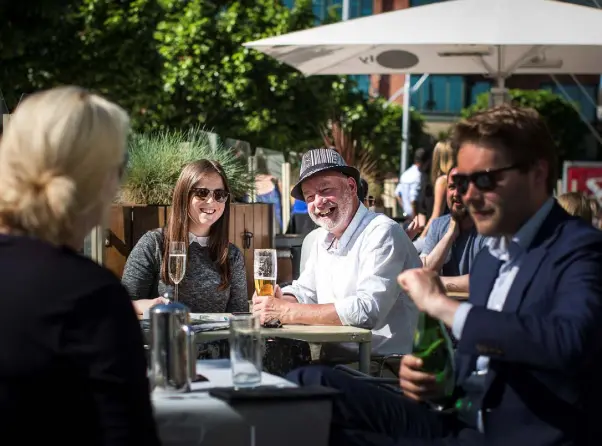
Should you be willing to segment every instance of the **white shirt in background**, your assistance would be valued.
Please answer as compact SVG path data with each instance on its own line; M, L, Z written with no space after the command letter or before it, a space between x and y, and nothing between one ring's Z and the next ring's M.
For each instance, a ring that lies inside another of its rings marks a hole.
M413 213L412 202L417 201L420 193L421 173L417 165L415 163L401 175L400 182L396 189L396 194L401 195L404 214L410 218L414 217Z
M373 334L372 351L374 355L403 354L411 352L418 311L414 304L397 284L397 276L404 270L422 266L416 250L400 225L383 214L376 214L360 204L359 209L338 243L325 229L319 228L305 267L299 278L290 286L283 288L283 293L294 295L300 303L315 304L325 304L334 303L338 315L343 325L370 328ZM358 344L343 344L345 349L357 354Z

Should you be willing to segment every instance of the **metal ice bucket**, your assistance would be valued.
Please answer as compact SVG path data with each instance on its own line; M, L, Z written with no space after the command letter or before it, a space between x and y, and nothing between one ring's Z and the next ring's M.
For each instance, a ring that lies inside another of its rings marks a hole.
M190 392L191 380L196 376L196 355L194 355L194 333L189 324L189 308L180 303L170 303L157 305L150 309L150 373L151 387L153 391L164 391L174 393Z

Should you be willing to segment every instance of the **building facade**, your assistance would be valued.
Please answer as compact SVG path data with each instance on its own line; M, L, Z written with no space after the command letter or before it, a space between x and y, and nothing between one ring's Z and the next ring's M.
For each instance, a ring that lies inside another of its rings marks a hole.
M324 21L329 15L331 11L335 12L341 17L343 0L312 0L314 14L318 22ZM349 17L350 19L372 15L374 0L350 0L349 5ZM357 76L352 76L358 85L358 89L366 94L370 94L371 84L371 76L365 75L359 75ZM284 5L290 8L294 6L296 0L283 0Z

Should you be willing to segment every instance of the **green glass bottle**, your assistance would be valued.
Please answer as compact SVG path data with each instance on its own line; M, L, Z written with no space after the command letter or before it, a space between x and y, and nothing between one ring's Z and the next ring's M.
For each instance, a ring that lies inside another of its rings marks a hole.
M418 322L414 336L413 355L423 360L423 366L422 370L427 373L434 374L438 383L442 385L444 391L442 398L430 401L437 409L443 409L454 391L454 373L453 350L452 343L448 333L444 325L438 320L433 318L426 313L420 312L418 318Z

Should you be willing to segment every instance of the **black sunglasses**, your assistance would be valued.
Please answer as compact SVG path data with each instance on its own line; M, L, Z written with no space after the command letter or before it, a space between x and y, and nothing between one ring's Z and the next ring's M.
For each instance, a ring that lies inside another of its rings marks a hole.
M499 179L499 174L506 171L523 168L523 165L519 164L514 164L509 166L497 169L488 169L484 171L480 171L469 174L462 174L458 173L453 175L452 179L458 191L461 195L465 195L467 193L470 183L473 183L477 189L483 192L493 191L497 187Z
M192 188L191 191L192 195L202 200L207 200L211 195L217 202L222 203L226 202L230 194L226 190L222 189L218 189L212 190L205 188Z

